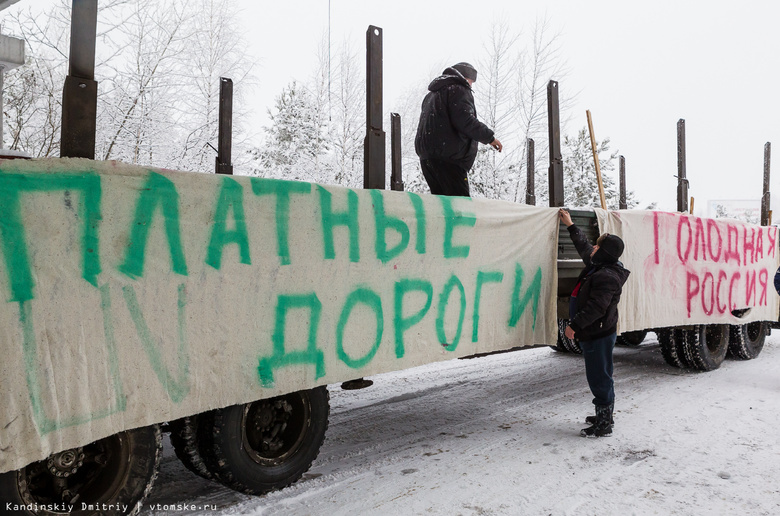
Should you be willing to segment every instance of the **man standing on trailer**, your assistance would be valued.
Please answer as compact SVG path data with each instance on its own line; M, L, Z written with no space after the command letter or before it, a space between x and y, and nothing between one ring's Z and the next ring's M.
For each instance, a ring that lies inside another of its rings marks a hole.
M585 437L601 437L611 435L613 423L614 397L613 366L613 351L616 340L616 329L618 317L617 307L622 291L622 287L630 273L619 260L624 250L624 243L618 236L605 233L598 238L596 246L591 246L583 232L573 223L569 213L561 207L559 216L569 232L576 249L586 266L578 278L576 285L571 295L569 309L570 323L565 330L566 338L578 340L584 355L587 381L594 396L595 416L588 416L585 421L592 425L582 430L581 435Z
M502 143L494 137L494 132L478 119L471 87L477 78L477 71L472 65L462 62L445 69L442 75L434 79L428 87L429 91L422 103L422 111L415 140L415 150L420 158L423 174L433 194L455 196L470 196L468 178L468 173L474 162L477 154L478 142L489 145L501 153Z

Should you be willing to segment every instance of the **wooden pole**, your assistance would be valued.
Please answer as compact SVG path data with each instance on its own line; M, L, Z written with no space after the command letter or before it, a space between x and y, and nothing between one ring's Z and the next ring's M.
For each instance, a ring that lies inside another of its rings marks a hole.
M689 212L692 216L694 209L694 198L692 195L690 198L690 210Z
M597 151L597 147L593 127L592 119L590 111L586 109L586 112L589 130L591 143L595 166L599 191L600 200L602 209L606 210L607 209L603 184L599 161Z

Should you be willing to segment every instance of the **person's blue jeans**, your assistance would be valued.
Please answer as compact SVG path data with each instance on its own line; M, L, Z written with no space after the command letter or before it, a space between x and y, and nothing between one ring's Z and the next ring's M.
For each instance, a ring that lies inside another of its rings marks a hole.
M613 358L613 351L616 340L616 332L604 337L592 340L579 342L585 359L586 375L589 386L594 397L593 401L594 405L609 405L614 403Z

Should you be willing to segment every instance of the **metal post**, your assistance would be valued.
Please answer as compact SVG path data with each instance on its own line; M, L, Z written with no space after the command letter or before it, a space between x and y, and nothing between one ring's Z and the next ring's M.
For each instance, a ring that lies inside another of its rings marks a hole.
M366 136L364 142L364 189L385 189L385 150L386 136L383 130L382 68L382 29L370 24L366 34ZM347 390L362 389L373 385L373 381L360 378L343 382L341 388ZM395 185L391 178L391 188ZM400 116L398 120L400 134ZM400 137L399 139L399 155L400 153Z
M623 210L628 209L627 202L626 188L625 169L625 158L621 155L619 157L619 209Z
M379 189L385 189L385 146L386 138L382 123L383 112L382 83L382 29L374 26L369 26L366 35L367 53L366 66L367 64L366 83L367 129L364 144L364 188Z
M0 65L0 148L4 148L3 139L4 141L4 135L3 131L4 125L4 93L3 95L4 87L4 82L5 66Z
M232 156L232 114L233 86L232 79L221 77L220 82L219 122L218 137L218 154L216 159L215 170L217 174L233 175Z
M686 175L686 154L685 131L685 119L680 119L677 124L677 143L678 165L677 212L688 212L688 190L689 184Z
M401 119L399 113L391 113L391 190L400 191L404 191L404 185L402 177L402 160L401 137Z
M564 203L563 176L563 166L560 141L560 122L559 109L558 82L550 80L547 89L548 111L549 157L550 163L548 171L549 193L549 205L552 207L562 207Z
M62 111L61 141L60 156L65 157L78 157L94 159L95 155L96 114L97 106L97 83L94 78L97 14L97 0L73 0L71 20L71 33L69 63L69 74L66 78L63 90Z
M763 194L761 202L761 225L770 225L770 167L771 143L767 142L764 147L764 166L763 189Z
M529 138L527 141L528 152L527 150L527 169L526 192L526 205L535 205L536 201L535 194L535 143L533 139Z

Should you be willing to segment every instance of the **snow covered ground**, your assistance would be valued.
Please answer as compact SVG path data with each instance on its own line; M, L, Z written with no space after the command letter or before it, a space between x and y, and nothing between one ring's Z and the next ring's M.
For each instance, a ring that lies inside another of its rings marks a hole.
M615 348L616 397L615 430L612 438L586 439L578 435L592 409L580 357L541 348L517 351L476 359L456 360L374 377L374 387L361 391L344 391L332 385L330 426L318 459L302 480L287 489L261 497L245 496L196 476L185 469L167 447L160 474L143 514L346 515L360 514L505 515L776 515L780 513L780 333L775 330L757 361L726 361L720 369L706 374L684 371L665 365L653 333L639 348ZM164 510L169 504L188 504L179 510Z

